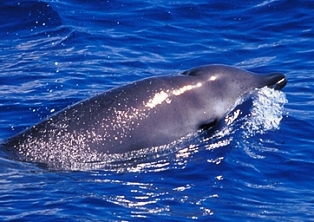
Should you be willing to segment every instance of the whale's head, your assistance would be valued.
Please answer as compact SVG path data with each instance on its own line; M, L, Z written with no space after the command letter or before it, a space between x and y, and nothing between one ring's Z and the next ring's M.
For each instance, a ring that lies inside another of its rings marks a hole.
M190 76L195 78L195 81L199 81L202 85L200 93L203 95L203 103L208 105L207 109L212 110L217 114L217 118L219 118L226 114L226 110L228 110L234 105L237 100L253 91L253 90L265 87L269 87L278 90L282 89L286 85L287 81L285 75L281 73L259 74L224 65L207 65L190 69L182 73L184 75Z

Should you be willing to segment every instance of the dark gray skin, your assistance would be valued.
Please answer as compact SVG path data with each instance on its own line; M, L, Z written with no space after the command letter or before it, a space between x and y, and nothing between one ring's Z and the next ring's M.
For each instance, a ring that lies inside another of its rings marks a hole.
M228 66L220 65L208 65L191 69L176 76L167 76L147 78L136 82L113 89L68 107L6 141L5 146L7 150L12 152L20 160L44 163L55 162L63 162L68 160L75 161L85 161L89 162L98 161L97 155L115 154L168 144L200 129L206 129L213 126L231 110L237 100L254 89L268 86L277 89L283 88L287 81L284 75L279 73L260 75Z

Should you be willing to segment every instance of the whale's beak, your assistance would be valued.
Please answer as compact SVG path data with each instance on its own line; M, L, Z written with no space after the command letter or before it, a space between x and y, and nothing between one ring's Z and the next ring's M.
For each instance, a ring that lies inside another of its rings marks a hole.
M273 74L266 75L266 79L267 83L266 85L270 88L272 88L276 90L280 90L281 89L287 84L287 80L284 74L280 73L271 73Z

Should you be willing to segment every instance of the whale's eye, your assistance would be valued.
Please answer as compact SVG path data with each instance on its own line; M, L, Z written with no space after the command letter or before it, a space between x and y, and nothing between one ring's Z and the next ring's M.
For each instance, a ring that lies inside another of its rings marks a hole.
M198 128L201 130L208 130L214 126L216 124L217 120L217 119L212 118L200 124Z

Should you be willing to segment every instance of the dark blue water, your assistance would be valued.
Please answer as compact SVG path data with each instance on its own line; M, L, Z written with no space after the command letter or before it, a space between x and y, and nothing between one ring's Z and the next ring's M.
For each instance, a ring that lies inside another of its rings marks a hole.
M51 114L73 103L111 88L146 77L177 73L195 66L213 63L222 63L262 73L278 71L285 73L289 81L282 93L267 89L256 93L248 103L241 106L247 111L238 117L236 111L230 114L238 119L227 128L222 129L213 136L199 135L162 153L148 153L147 158L139 162L95 169L80 168L66 171L53 171L34 164L10 160L4 152L0 152L0 220L45 221L136 221L145 219L151 221L182 221L186 220L219 221L235 220L248 221L305 221L314 219L314 141L314 18L312 1L252 1L243 3L214 1L144 1L89 1L71 0L61 1L11 1L0 4L0 129L0 140L5 139L34 124Z

